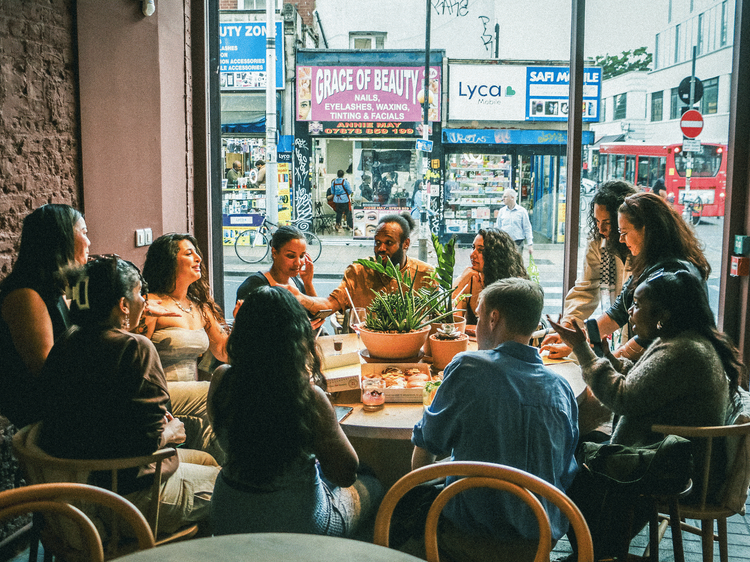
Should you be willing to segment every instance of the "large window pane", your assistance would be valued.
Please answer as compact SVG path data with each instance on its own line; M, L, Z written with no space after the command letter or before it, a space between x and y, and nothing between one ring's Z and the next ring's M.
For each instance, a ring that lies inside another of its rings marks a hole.
M627 93L623 93L618 95L614 97L614 114L613 118L616 120L625 119L627 114Z
M700 112L705 115L717 113L718 109L719 82L717 77L703 81L704 92L700 104Z
M658 92L653 92L651 95L651 121L661 121L663 117L663 90Z

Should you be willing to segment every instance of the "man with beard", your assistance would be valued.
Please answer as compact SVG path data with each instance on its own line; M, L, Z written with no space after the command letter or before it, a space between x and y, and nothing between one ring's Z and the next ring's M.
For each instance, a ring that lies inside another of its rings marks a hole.
M411 278L415 278L414 290L430 284L429 276L435 269L428 264L407 256L406 252L410 245L410 235L416 224L408 212L398 215L394 214L382 217L378 223L374 238L374 252L377 259L384 261L389 258L394 265L400 268L402 275L408 274ZM352 306L346 294L347 290L351 296L355 307L368 307L374 297L373 290L379 292L385 288L393 291L397 290L397 281L355 262L346 268L342 282L327 298L298 296L298 298L305 308L314 312L322 309L343 310Z
M580 325L594 313L601 301L601 293L607 293L610 303L614 302L629 274L626 263L630 254L625 244L619 240L617 225L617 212L624 199L637 192L631 183L619 180L613 180L602 183L593 197L589 214L589 237L583 274L566 296L561 324L571 327L574 321ZM567 356L571 351L559 338L556 334L551 334L542 343L542 350L549 350L551 358L561 358Z

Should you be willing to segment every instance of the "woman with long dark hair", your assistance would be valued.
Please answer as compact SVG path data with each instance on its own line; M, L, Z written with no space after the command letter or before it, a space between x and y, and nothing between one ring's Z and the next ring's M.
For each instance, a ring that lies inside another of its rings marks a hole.
M516 247L515 243L507 233L493 228L480 229L473 242L473 250L470 256L471 266L466 269L454 284L453 299L462 294L472 295L463 299L456 305L459 310L463 309L468 326L476 325L477 321L476 311L480 292L495 281L511 277L529 278L521 256Z
M728 407L741 382L746 382L747 370L740 360L738 352L727 337L718 331L701 280L690 272L682 270L674 272L659 270L640 282L634 292L629 313L634 332L645 340L653 342L636 363L616 358L605 349L606 358L598 358L592 351L582 330L575 324L572 329L552 323L565 343L572 348L581 365L584 378L596 397L619 417L613 429L610 443L631 446L647 445L658 442L663 436L650 431L653 424L685 426L723 426ZM591 521L599 519L600 498L593 498L590 488L574 484L569 493ZM614 554L610 549L628 539L625 529L610 527L600 535L593 533L598 556ZM708 483L709 497L715 499L724 475L723 465L717 456L711 462L717 461L717 470L711 472L717 479ZM693 477L693 497L700 497L703 484L701 477ZM696 465L694 475L702 475L702 467ZM705 457L696 453L696 459Z
M609 304L613 303L621 291L624 283L630 275L627 269L627 261L630 255L628 248L620 239L617 227L618 210L625 198L636 193L635 188L628 182L620 180L612 180L603 183L598 187L591 201L587 220L589 232L582 275L566 295L561 323L570 327L574 321L582 323L592 315L602 301L602 296L605 292L609 298ZM551 357L556 358L566 356L570 351L561 341L557 334L550 334L543 342L541 350L549 350Z
M183 442L185 438L183 423L166 411L169 398L166 381L155 347L146 337L128 332L130 327L137 324L145 307L142 291L145 287L136 266L116 257L105 257L89 262L77 282L71 279L71 317L75 325L56 342L40 374L40 393L43 406L39 444L46 452L61 458L90 459L126 458L150 454L162 447ZM178 449L178 456L165 461L163 467L159 529L172 533L186 523L207 518L211 493L219 468L209 453ZM149 505L154 470L152 466L120 471L117 490L145 513ZM98 484L108 488L109 475L100 479L101 473L94 473L93 477Z
M174 415L182 418L186 423L189 447L209 451L221 462L221 453L215 442L215 437L208 421L206 399L209 382L198 380L198 358L209 350L217 360L224 362L228 360L226 349L227 335L223 327L224 319L221 308L214 302L208 282L208 274L195 238L188 234L171 233L158 237L149 248L143 270L143 276L149 287L149 299L160 299L164 308L174 313L174 317L143 318L136 331L151 339L159 354L166 375Z
M259 532L294 532L343 536L351 535L360 520L377 507L383 489L372 476L357 476L358 457L339 425L333 408L326 396L312 329L303 308L289 292L279 287L260 287L249 294L237 315L228 346L231 365L221 366L214 374L209 401L213 424L227 457L216 485L211 511L212 526L215 534Z
M79 211L67 205L47 204L35 210L24 219L18 256L12 271L0 284L0 403L0 412L19 428L37 420L37 401L36 380L56 339L70 326L68 307L63 297L67 284L65 275L67 270L85 265L88 258L89 243L85 220Z
M633 301L634 290L654 271L687 271L700 280L707 281L711 268L704 255L701 243L690 226L660 197L651 193L639 193L626 198L618 210L618 223L620 239L629 249L632 257L630 265L631 277L623 286L621 293L606 313L597 319L601 335L608 335L628 322L628 310ZM641 336L625 344L620 353L636 357L651 343Z

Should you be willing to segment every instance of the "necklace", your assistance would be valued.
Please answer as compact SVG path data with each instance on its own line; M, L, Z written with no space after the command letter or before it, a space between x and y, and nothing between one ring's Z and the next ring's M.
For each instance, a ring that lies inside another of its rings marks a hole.
M190 303L187 309L182 306L179 301L170 295L168 295L170 298L176 305L179 309L187 314L191 314L193 310L193 304L191 300Z

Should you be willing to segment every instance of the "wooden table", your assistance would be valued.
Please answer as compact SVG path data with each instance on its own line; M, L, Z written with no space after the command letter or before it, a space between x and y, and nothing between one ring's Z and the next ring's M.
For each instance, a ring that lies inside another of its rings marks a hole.
M387 489L411 470L411 456L413 449L411 442L412 428L422 418L423 408L422 403L386 403L382 409L374 412L366 412L359 400L359 391L349 391L340 394L336 404L350 406L354 409L349 416L341 422L342 428L357 452L360 460L370 466ZM580 367L574 362L555 361L545 365L569 382L579 402L585 398L586 385L582 377Z
M204 538L180 542L134 553L119 559L128 562L179 562L219 560L223 562L354 562L360 560L366 560L372 562L415 562L421 559L388 548L364 542L347 539L314 535L283 533L256 533Z

